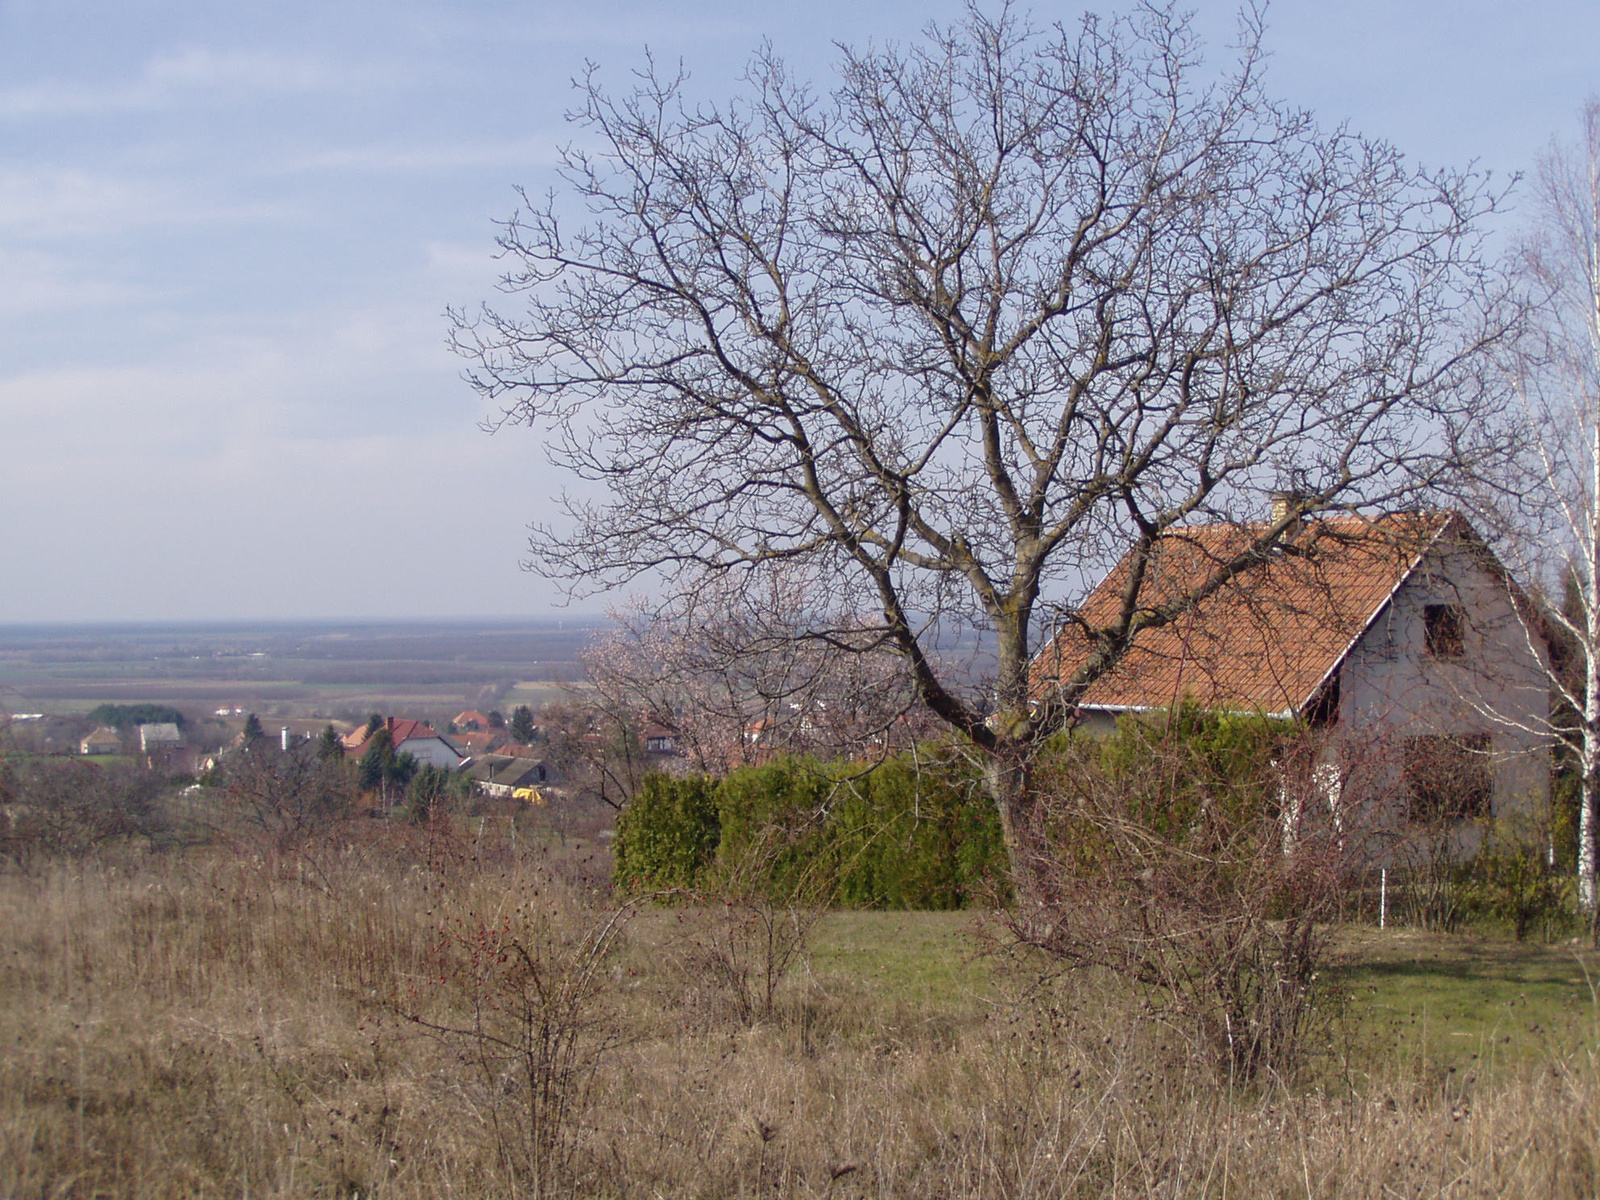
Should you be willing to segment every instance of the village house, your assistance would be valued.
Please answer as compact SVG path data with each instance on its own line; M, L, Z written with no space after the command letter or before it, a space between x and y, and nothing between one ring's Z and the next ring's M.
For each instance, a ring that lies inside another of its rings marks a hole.
M142 724L137 727L141 754L148 755L173 749L182 744L182 735L176 723L157 723L155 724Z
M386 717L379 727L388 730L395 754L409 754L421 764L452 770L461 765L463 757L454 745L423 722L405 718ZM363 725L341 738L347 757L358 758L367 750L370 737L376 732Z
M1303 720L1320 732L1325 797L1334 804L1355 774L1369 796L1385 793L1386 822L1451 820L1545 811L1549 794L1547 653L1530 606L1482 540L1458 514L1436 512L1306 521L1267 562L1248 570L1178 620L1142 631L1123 660L1083 693L1080 724L1089 731L1108 731L1121 714L1164 710L1178 704ZM1149 566L1143 604L1149 609L1194 587L1259 529L1216 525L1175 529L1162 540ZM1060 633L1034 661L1034 693L1072 677L1090 653L1089 636L1077 625ZM1114 620L1132 565L1125 559L1091 592L1077 614L1090 630Z
M108 726L100 726L80 740L80 754L85 755L114 755L122 752L122 739L118 731Z
M551 780L553 774L547 764L541 760L510 754L487 754L473 761L467 768L468 775L475 780L480 793L493 798L511 798L519 790L535 789Z

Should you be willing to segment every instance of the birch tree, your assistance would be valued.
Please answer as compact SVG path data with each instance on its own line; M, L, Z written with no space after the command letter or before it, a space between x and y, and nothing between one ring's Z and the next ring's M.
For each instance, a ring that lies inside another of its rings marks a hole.
M724 104L690 101L687 79L646 66L621 95L585 76L557 192L525 203L502 227L503 299L453 319L470 380L506 422L537 426L555 463L582 479L561 520L535 529L531 566L581 589L650 578L669 591L735 571L806 570L844 615L803 636L899 655L918 700L979 756L1020 880L1037 845L1032 765L1040 743L1072 722L1080 697L1148 628L1171 621L1266 558L1307 511L1410 504L1497 444L1478 360L1504 333L1503 286L1481 259L1478 225L1497 200L1480 177L1412 167L1397 150L1273 100L1263 88L1260 20L1246 10L1230 62L1210 68L1186 17L1150 5L1123 17L1039 30L1013 9L979 10L906 46L843 50L831 91L810 87L769 50L755 56L740 92ZM1166 533L1195 521L1236 521L1247 536L1193 588L1153 603L1142 565ZM1074 676L1039 687L1028 667L1044 626L1074 622L1096 647ZM994 675L980 689L942 668L933 641L964 625L990 641ZM1089 629L1070 602L1126 552L1136 563L1118 613ZM1261 521L1273 489L1296 495L1277 519Z
M1534 185L1535 225L1521 252L1522 269L1542 300L1512 362L1513 381L1528 419L1535 472L1516 497L1538 535L1521 539L1538 550L1525 554L1524 565L1560 601L1543 605L1540 615L1553 627L1556 652L1549 657L1551 685L1577 721L1555 723L1550 733L1567 745L1581 772L1577 865L1580 906L1591 915L1597 911L1596 839L1600 800L1600 101L1592 101L1582 110L1580 138L1575 145L1555 145L1541 161Z

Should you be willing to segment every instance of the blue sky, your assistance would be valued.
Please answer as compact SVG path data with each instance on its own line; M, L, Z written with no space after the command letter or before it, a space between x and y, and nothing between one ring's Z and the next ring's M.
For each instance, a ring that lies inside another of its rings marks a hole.
M707 95L728 93L752 48L767 37L808 75L825 81L835 40L910 39L929 17L954 17L959 4L393 3L188 4L149 0L0 2L0 564L0 622L261 617L547 615L557 589L517 568L527 523L545 514L560 487L530 430L480 431L485 412L444 347L446 305L471 306L493 294L493 222L514 208L513 184L547 188L573 77L589 59L620 84L650 46L659 58L682 59ZM1591 1L1281 0L1269 10L1269 91L1396 144L1425 165L1481 163L1502 176L1525 170L1600 84L1600 5ZM1217 40L1230 33L1234 5L1199 0L1199 24ZM1034 4L1036 19L1074 21L1081 8Z

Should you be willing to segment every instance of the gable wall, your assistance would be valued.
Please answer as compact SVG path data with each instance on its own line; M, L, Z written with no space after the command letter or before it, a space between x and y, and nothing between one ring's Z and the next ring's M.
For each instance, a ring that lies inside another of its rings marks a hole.
M1489 734L1495 758L1495 812L1500 816L1517 809L1541 813L1548 795L1549 758L1541 730L1549 719L1549 692L1541 664L1504 586L1470 549L1443 545L1430 552L1354 647L1340 672L1340 737L1351 747L1393 747L1405 738L1429 734ZM1426 649L1424 607L1431 604L1453 604L1466 611L1464 653L1457 659L1434 658Z
M431 737L409 738L397 747L397 752L413 755L420 763L425 763L438 767L453 769L461 763L461 757L439 737Z

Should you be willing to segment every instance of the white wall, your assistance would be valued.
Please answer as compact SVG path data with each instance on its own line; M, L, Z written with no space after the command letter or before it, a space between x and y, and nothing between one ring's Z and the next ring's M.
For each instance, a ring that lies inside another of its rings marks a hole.
M1341 677L1339 734L1348 751L1356 753L1423 734L1489 734L1496 768L1494 810L1500 817L1519 810L1542 815L1548 798L1549 774L1548 737L1549 691L1539 656L1504 586L1469 546L1440 544L1405 583L1348 656ZM1431 604L1459 605L1467 615L1462 656L1451 659L1434 658L1426 650L1424 608Z

